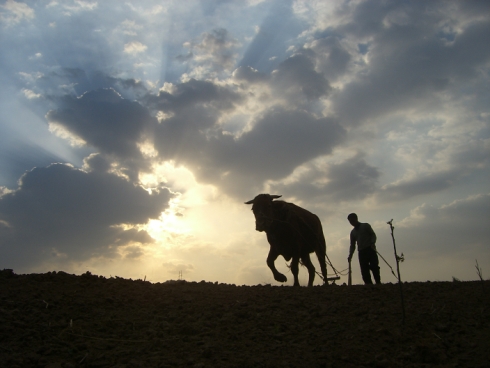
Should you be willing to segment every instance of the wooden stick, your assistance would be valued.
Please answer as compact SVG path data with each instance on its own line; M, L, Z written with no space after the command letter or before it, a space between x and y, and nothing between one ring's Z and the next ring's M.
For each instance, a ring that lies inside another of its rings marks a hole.
M404 301L402 284L399 265L401 257L399 257L397 253L396 244L394 234L393 218L391 220L386 223L390 226L391 231L391 235L393 243L394 249L394 253L397 264L398 284L399 282L402 308L402 323L404 326L405 322L405 308Z
M349 264L348 279L348 285L351 286L352 284L352 275L351 264L351 260L349 260Z

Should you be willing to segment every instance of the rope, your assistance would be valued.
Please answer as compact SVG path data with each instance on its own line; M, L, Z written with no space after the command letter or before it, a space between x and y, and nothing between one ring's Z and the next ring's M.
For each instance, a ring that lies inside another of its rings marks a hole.
M394 275L397 280L399 280L395 273L394 272L393 268L391 266L385 259L378 251L376 251L377 253L388 266L391 270L392 274Z

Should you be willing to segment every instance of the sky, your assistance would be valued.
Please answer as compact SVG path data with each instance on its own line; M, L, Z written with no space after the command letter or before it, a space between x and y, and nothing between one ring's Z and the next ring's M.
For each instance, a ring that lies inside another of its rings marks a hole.
M323 225L329 260L343 275L338 283L345 283L350 230L347 214L356 212L361 222L369 222L378 236L377 250L394 270L396 265L389 221L393 219L396 248L406 258L400 265L402 281L477 280L476 261L485 279L490 278L490 243L487 236L490 213L490 7L489 1L439 1L191 0L97 1L68 0L0 1L0 269L8 268L19 274L61 271L162 282L169 280L206 281L242 285L277 284L265 263L269 248L265 234L256 231L251 205L243 204L260 193L275 194L318 215ZM397 282L389 266L380 258L382 282ZM285 260L279 256L275 265L293 282ZM353 263L353 283L362 283L356 256ZM307 285L307 270L300 267L300 284Z

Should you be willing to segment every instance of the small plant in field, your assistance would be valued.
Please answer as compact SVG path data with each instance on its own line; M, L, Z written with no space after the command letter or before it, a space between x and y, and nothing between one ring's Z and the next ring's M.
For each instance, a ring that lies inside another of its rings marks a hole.
M480 268L477 260L474 261L476 262L475 267L477 271L477 273L481 281L484 281L481 266Z
M476 271L477 269L477 274L481 280L482 290L484 293L484 282L482 270L480 266L479 265L477 260L475 260L476 264L475 265Z

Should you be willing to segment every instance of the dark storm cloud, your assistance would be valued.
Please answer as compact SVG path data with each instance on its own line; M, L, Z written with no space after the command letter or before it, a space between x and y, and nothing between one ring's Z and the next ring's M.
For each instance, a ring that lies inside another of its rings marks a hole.
M14 192L5 194L0 197L0 246L2 253L1 266L13 268L18 266L27 267L44 262L56 260L55 254L67 256L71 261L80 261L95 257L114 257L117 247L136 242L144 243L153 242L152 238L145 232L132 229L125 230L117 225L127 225L146 224L150 218L158 218L161 212L168 207L168 202L172 195L165 187L150 194L146 190L127 181L120 177L95 170L88 172L76 169L67 165L55 164L45 168L37 168L26 173L21 179L19 188Z
M104 154L115 157L131 171L138 172L138 166L144 167L144 161L138 145L149 137L149 132L156 119L150 116L148 110L137 102L124 99L112 89L102 89L88 92L78 98L66 95L60 102L61 108L49 111L46 117L48 121L62 126ZM137 174L133 173L132 178Z
M233 108L235 103L239 103L241 99L240 95L225 87L218 86L212 82L193 79L183 83L177 84L171 93L164 91L160 91L158 96L148 95L145 102L152 110L161 110L165 112L181 113L188 109L192 109L197 106L210 107L217 110L225 110ZM192 121L188 123L194 124ZM198 120L198 115L195 119Z
M318 156L331 153L333 148L344 140L345 132L334 119L315 115L303 109L295 111L294 107L327 95L331 88L323 74L315 70L314 59L317 56L314 51L305 49L282 62L270 76L245 66L238 68L234 74L234 80L246 82L254 84L260 82L271 86L275 95L288 101L289 109L271 105L262 115L253 116L252 129L236 137L225 134L219 122L221 117L228 112L233 112L246 102L247 88L237 90L220 86L208 81L191 80L174 86L168 91L161 91L158 96L147 96L145 103L153 111L162 111L169 116L155 128L155 147L158 151L161 160L173 160L190 168L199 180L216 185L229 194L241 195L258 190L266 180L283 178L288 175L298 166Z
M105 156L123 166L131 179L136 183L138 172L148 169L149 161L143 158L138 144L149 138L157 150L161 161L173 160L190 168L200 180L217 185L228 193L259 188L267 179L278 179L291 173L296 166L323 154L327 154L344 139L345 133L335 120L314 115L306 111L288 110L272 106L263 115L254 117L253 128L237 138L224 133L219 122L223 115L234 111L245 101L246 93L208 81L192 80L174 85L167 91L162 89L158 95L147 94L141 101L144 105L123 98L112 89L102 89L88 92L77 98L66 95L59 103L60 107L47 113L48 121L62 126L76 136L81 138ZM312 51L305 50L303 54L297 54L285 60L272 75L264 79L275 87L278 92L287 97L293 107L296 100L315 100L327 93L330 87L323 75L315 71L311 57ZM167 117L159 123L149 114L156 114L161 110ZM250 74L250 68L241 69Z
M229 194L249 193L259 189L265 180L276 179L286 176L298 165L323 154L327 154L344 139L345 132L333 119L319 118L302 111L291 111L279 109L272 109L257 119L252 130L243 134L237 139L225 134L216 126L212 131L212 135L207 131L203 131L199 124L185 124L186 130L181 129L187 119L180 120L178 116L165 120L156 131L157 148L162 159L172 159L189 167L199 179L216 185ZM211 119L207 120L203 113L200 118L209 123ZM203 127L210 127L207 123Z
M241 66L234 71L233 77L236 81L245 82L252 84L261 83L269 83L274 89L274 93L279 96L284 95L289 96L290 101L300 100L303 96L310 100L314 100L327 95L331 88L325 74L316 70L315 65L318 61L323 59L324 54L318 54L312 49L302 49L302 50L281 62L271 74L260 72L249 66Z
M297 54L287 59L279 65L278 69L272 73L272 79L274 86L278 89L278 93L283 93L289 95L293 98L297 98L299 95L303 95L309 100L315 100L327 94L331 88L327 80L323 74L315 71L314 64L306 51L304 54Z
M139 152L135 144L142 139L144 131L149 127L152 120L146 109L136 102L123 99L119 94L112 89L102 89L88 92L78 98L67 96L61 102L61 108L48 112L47 117L49 122L59 124L102 151L109 154L115 154L121 157L137 157Z
M461 31L453 30L454 41L449 42L446 29L451 28L446 14L433 3L415 3L409 8L401 2L385 2L367 1L355 8L352 21L339 27L337 31L345 35L355 35L360 40L369 38L369 67L365 73L345 88L334 100L334 108L338 115L348 124L356 124L388 113L429 103L436 104L438 92L457 93L461 83L466 83L477 76L478 68L490 60L490 50L487 46L487 39L490 32L490 21L486 18L476 17L460 27Z
M306 165L305 172L301 174L298 180L291 184L275 184L271 186L273 192L283 193L288 196L292 196L313 203L320 201L325 202L335 202L361 200L373 194L377 189L378 180L381 174L378 169L368 164L364 159L360 153L340 163L322 166Z
M125 99L134 100L141 98L149 92L142 81L131 78L122 78L109 75L99 70L86 70L78 68L56 67L46 73L40 73L40 76L34 80L29 82L29 86L50 102L60 105L60 98L66 97L67 95L72 97L84 95L88 91L95 91L99 89L113 89ZM29 74L19 79L34 79ZM46 108L45 103L41 107Z
M74 88L78 93L80 95L88 91L100 89L109 89L111 88L118 91L125 99L131 100L140 98L147 93L147 89L142 81L135 80L134 78L123 78L111 76L104 73L99 70L95 70L89 72L86 78L82 80L79 79L74 81L76 84Z
M333 36L328 36L326 37L314 40L308 47L310 49L315 51L316 69L322 72L324 78L328 78L330 80L335 80L346 72L352 57L348 50L341 44L339 37Z
M264 179L277 179L285 176L290 173L295 167L320 155L330 153L335 146L341 142L344 137L345 132L334 119L316 117L303 111L290 111L277 108L268 112L257 121L253 130L242 135L238 141L239 149L239 164L238 168L260 176Z
M132 181L137 182L137 174L148 167L149 162L143 158L138 144L149 138L155 145L161 161L173 160L192 169L199 179L219 186L226 191L233 192L258 188L268 179L278 179L289 174L297 166L319 155L328 153L343 140L345 133L335 120L316 116L304 111L292 111L272 107L261 116L254 117L253 129L236 138L224 133L218 120L228 112L233 112L245 99L244 93L206 81L192 79L171 87L169 92L163 90L157 95L146 94L141 104L123 98L112 89L101 89L88 92L77 98L67 95L59 101L59 107L47 114L48 121L62 126L76 136L81 138L110 160L118 163L125 168ZM327 93L330 88L326 79L314 70L313 62L307 55L299 54L286 60L268 80L284 95L300 95L288 99L316 99ZM160 122L150 115L150 111L154 114L161 110L168 117Z
M380 176L380 172L377 168L370 165L366 162L360 154L359 154L339 164L331 165L328 171L328 177L329 181L325 187L326 191L333 197L343 200L362 199L375 191L378 180Z

